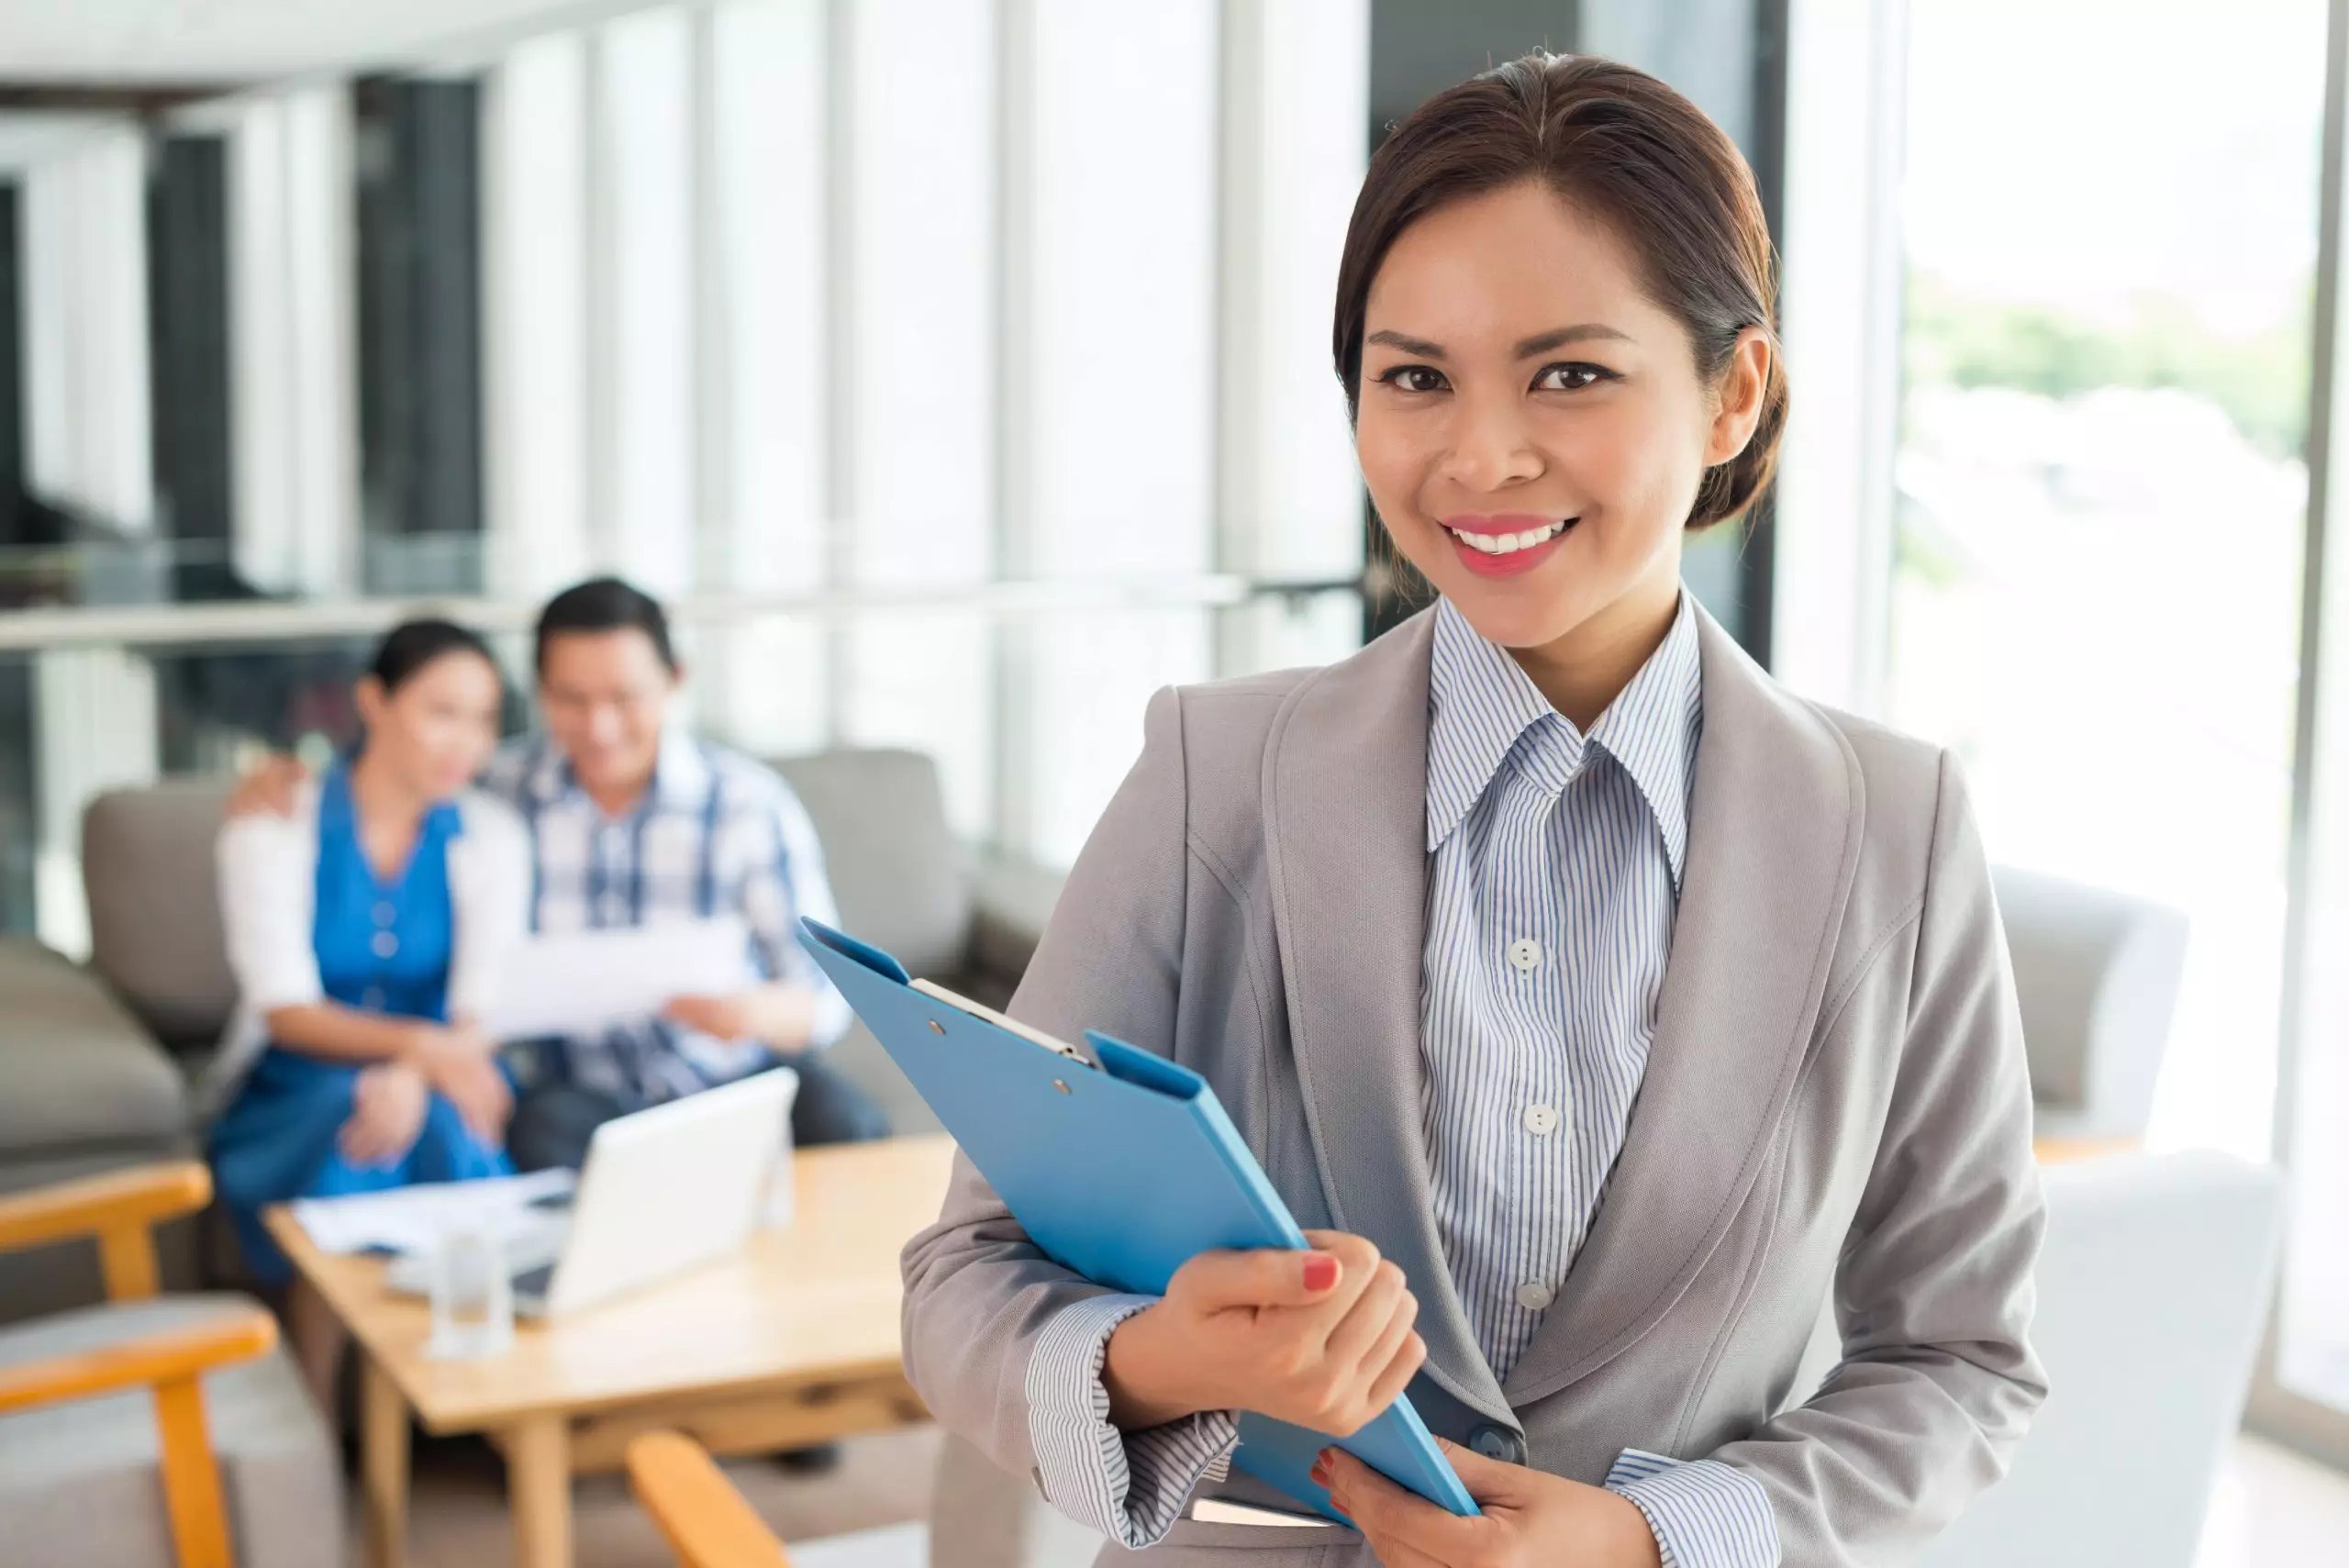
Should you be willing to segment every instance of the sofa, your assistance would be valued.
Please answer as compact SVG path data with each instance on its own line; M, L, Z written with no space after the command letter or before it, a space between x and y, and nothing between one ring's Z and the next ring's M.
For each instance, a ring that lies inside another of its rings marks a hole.
M0 940L0 1194L188 1153L202 1147L190 1090L220 1038L234 1000L217 917L213 851L228 784L218 779L182 779L101 795L84 811L82 849L93 949L86 967L27 940ZM823 751L774 763L804 801L822 846L843 926L897 952L912 969L985 1002L1007 1001L1031 953L1058 889L1058 875L1031 864L964 856L952 836L935 762L910 750L868 749ZM45 1315L102 1299L95 1258L88 1246L70 1243L0 1257L0 1321ZM834 1047L835 1059L883 1104L899 1132L933 1130L938 1123L861 1025ZM179 1222L159 1235L165 1287L186 1290L234 1269L218 1229Z

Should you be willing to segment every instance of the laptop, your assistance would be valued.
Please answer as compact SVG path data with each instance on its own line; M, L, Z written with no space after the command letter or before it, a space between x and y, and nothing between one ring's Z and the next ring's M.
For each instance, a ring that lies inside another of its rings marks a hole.
M778 1068L607 1122L595 1131L575 1188L554 1196L543 1217L504 1235L502 1249L517 1317L543 1318L578 1311L728 1255L743 1245L758 1224L788 1140L789 1118L798 1076L789 1068ZM436 1260L429 1252L408 1252L395 1259L386 1273L387 1286L409 1294L429 1295ZM460 1299L479 1299L478 1266L451 1282Z

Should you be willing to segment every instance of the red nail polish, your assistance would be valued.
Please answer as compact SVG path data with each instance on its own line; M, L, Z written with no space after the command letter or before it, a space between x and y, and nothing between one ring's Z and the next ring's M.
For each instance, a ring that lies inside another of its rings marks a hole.
M1340 1270L1339 1261L1333 1256L1323 1253L1308 1254L1303 1266L1303 1281L1306 1290L1317 1292L1323 1291L1332 1287L1337 1282Z

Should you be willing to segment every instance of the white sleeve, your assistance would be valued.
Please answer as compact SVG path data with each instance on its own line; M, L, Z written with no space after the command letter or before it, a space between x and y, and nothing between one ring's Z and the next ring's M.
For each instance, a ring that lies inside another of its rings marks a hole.
M499 800L475 791L461 799L464 831L451 848L451 889L455 924L449 984L448 1010L451 1018L483 1017L495 998L496 985L514 947L525 938L528 927L531 849L527 829L517 813Z
M259 815L233 818L223 827L215 847L226 953L243 1004L257 1018L279 1008L317 1004L326 999L313 941L317 845L315 814L298 811L290 818Z
M844 1034L852 1019L849 1006L798 940L798 921L802 916L830 926L840 921L824 867L823 852L812 822L796 794L779 778L774 778L765 843L747 866L742 887L742 911L769 977L811 989L815 998L809 1047L828 1047Z

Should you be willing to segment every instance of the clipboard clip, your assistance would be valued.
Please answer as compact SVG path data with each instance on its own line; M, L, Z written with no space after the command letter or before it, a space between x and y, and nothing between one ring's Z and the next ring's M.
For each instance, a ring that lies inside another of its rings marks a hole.
M913 979L907 983L911 989L1047 1050L1087 1070L1099 1072L1098 1065L1077 1049L926 979Z

